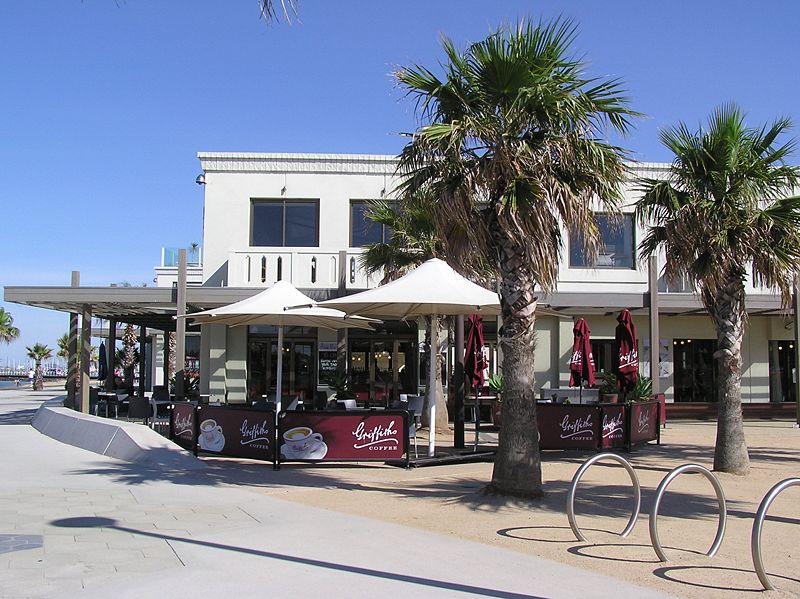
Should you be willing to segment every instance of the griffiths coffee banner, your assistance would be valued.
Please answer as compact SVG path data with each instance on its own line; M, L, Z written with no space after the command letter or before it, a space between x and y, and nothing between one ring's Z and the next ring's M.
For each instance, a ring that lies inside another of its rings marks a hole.
M206 452L235 457L240 457L264 460L273 460L274 430L274 412L211 406L200 406L198 414L198 450Z
M406 451L407 428L402 412L338 413L288 412L281 417L279 441L281 461L297 460L320 461L330 460L379 461L402 459Z
M624 447L625 443L625 435L624 433L626 409L625 405L605 405L600 408L600 412L602 421L602 440L601 447L606 448Z
M537 407L537 420L540 439L540 447L544 449L597 449L600 437L599 429L600 425L598 408L593 406L542 404Z
M170 414L171 423L171 433L173 442L190 451L194 450L195 430L195 423L194 414L195 408L194 404L186 403L177 403L172 406Z
M658 438L658 412L660 408L659 402L645 402L643 403L633 403L630 407L631 412L630 439L630 443L634 444L636 443L654 440Z

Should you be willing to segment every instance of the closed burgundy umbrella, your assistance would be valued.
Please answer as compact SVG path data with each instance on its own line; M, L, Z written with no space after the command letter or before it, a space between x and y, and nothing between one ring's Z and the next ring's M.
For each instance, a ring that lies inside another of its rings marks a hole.
M621 392L626 393L631 391L638 379L638 373L639 367L636 329L629 310L624 308L617 318L618 322L615 332L615 341L617 364L616 370Z
M471 389L475 391L475 450L477 450L479 433L480 415L479 393L484 383L484 377L485 361L482 349L484 344L484 340L482 322L481 316L474 314L469 316L468 320L470 327L466 344L464 363L465 373Z
M590 388L595 385L595 366L591 350L590 339L590 330L586 321L582 318L575 323L573 330L574 336L574 341L569 365L570 371L570 376L569 387L579 386L581 396L584 380Z

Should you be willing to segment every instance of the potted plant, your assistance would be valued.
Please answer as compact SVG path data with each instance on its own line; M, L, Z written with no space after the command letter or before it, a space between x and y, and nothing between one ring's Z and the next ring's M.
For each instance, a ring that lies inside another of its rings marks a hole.
M501 422L502 408L502 394L504 390L504 381L502 373L497 373L490 376L487 381L487 385L492 392L497 398L494 404L492 417L495 425L499 426Z
M598 389L600 397L600 401L606 403L617 403L619 398L618 381L616 374L611 371L605 371L600 373L598 377L599 381L598 385Z
M627 402L640 402L652 400L652 380L648 377L640 375L631 391L627 395Z
M331 401L349 399L355 398L355 395L352 391L349 376L345 373L341 373L337 372L327 377L326 382L327 385L334 390L335 394L328 399Z

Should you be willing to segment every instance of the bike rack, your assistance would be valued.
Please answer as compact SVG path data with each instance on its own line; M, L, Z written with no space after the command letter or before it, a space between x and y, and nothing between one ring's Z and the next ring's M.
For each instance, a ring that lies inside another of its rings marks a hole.
M702 473L711 483L716 493L719 506L719 521L716 536L706 556L712 557L716 554L723 540L727 519L727 510L725 496L719 480L705 467L695 464L685 464L674 469L667 474L657 488L655 499L650 516L649 527L651 542L657 555L662 562L669 561L661 546L658 533L657 521L660 504L667 486L682 473Z
M585 461L574 475L567 498L567 513L570 526L577 539L583 542L588 542L578 526L576 520L574 508L575 493L578 483L585 472L590 466L599 461L605 459L609 459L617 462L624 466L630 477L634 488L634 495L635 507L631 517L624 530L619 534L623 537L627 537L633 529L636 523L640 511L641 499L641 489L638 477L630 463L619 455L612 453L603 453L592 457Z
M764 567L761 549L761 538L763 525L768 509L779 494L786 489L793 486L800 486L800 478L789 478L778 483L772 487L762 500L753 523L751 538L751 551L754 567L761 583L765 590L775 590L768 576Z

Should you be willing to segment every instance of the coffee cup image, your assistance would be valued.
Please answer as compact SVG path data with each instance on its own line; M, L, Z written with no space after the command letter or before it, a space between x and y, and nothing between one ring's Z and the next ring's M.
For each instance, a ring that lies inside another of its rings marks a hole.
M283 434L283 438L285 443L293 453L298 454L312 450L323 441L322 434L313 432L309 427L301 426L287 430Z
M201 448L210 450L219 451L224 444L224 437L222 433L222 427L218 425L214 419L206 419L200 423L200 433L199 444Z

